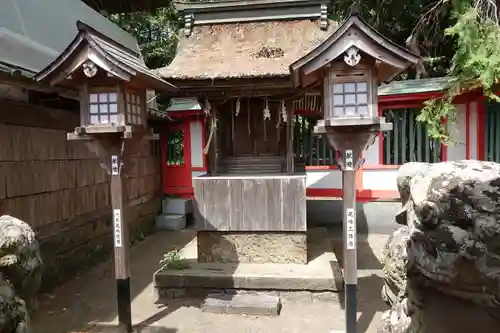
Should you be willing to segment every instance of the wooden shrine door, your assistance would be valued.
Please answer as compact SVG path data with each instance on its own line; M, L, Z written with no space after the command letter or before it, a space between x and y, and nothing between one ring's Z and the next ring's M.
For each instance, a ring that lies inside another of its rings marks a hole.
M283 153L286 146L285 124L277 127L279 107L277 101L270 105L271 115L270 119L264 120L263 113L263 109L265 105L263 99L255 99L251 101L250 108L242 106L239 115L231 119L225 119L225 124L229 129L233 128L234 132L234 140L232 143L232 150L233 156L278 156Z

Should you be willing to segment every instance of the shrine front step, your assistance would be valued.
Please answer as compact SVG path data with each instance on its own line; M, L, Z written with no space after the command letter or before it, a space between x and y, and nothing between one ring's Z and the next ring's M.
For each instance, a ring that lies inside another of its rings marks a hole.
M167 299L184 297L203 298L213 292L244 291L264 292L273 291L278 292L281 297L295 297L313 299L337 299L337 293L343 289L343 277L341 269L325 228L314 228L308 231L308 244L309 260L308 264L282 263L237 263L199 262L197 258L196 241L191 242L181 251L183 255L189 262L189 268L180 270L172 269L159 270L154 274L153 282L159 303L164 303Z
M319 300L338 301L338 294L343 288L343 279L340 267L331 269L330 274L326 272L319 272L307 274L299 271L276 266L288 266L283 264L243 264L247 266L235 272L234 266L230 264L203 264L203 269L197 265L186 270L165 270L156 272L154 276L154 287L158 304L166 304L170 299L181 298L205 298L215 293L225 293L250 292L261 293L276 292L282 299L301 300Z

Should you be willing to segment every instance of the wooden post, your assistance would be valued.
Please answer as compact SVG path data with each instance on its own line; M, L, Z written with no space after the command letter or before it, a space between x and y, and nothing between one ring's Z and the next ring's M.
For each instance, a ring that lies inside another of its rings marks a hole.
M345 298L345 317L346 333L356 333L357 327L357 243L356 220L356 171L358 167L359 158L361 149L357 146L352 149L344 149L343 154L343 167L342 171L343 195L343 241L344 266Z
M293 139L294 135L293 130L293 111L291 102L287 101L286 104L287 115L286 132L286 145L287 149L286 156L287 161L286 166L286 173L294 173L294 162Z
M124 205L123 166L125 158L125 150L120 152L116 151L111 155L111 199L113 215L114 251L117 300L119 327L120 331L126 333L132 333L131 307L130 286L130 273L129 250L130 245L128 224L124 220ZM124 140L124 147L127 143Z
M217 119L218 114L216 106L212 106L212 111L211 118L216 120L215 123L215 129L212 129L214 122L211 123L211 131L214 130L216 131L213 134L210 150L211 154L211 175L216 175L218 172L218 163L219 165L218 156L218 141L219 131L217 127L220 126Z
M126 205L123 181L124 181L125 167L136 144L140 142L141 138L125 139L112 135L112 136L93 138L88 138L84 141L87 145L101 160L101 166L111 175L111 184L110 188L111 198L113 227L114 249L114 262L116 285L119 328L119 333L132 333L131 305L130 286L130 263L129 254L130 248L128 223L125 223Z

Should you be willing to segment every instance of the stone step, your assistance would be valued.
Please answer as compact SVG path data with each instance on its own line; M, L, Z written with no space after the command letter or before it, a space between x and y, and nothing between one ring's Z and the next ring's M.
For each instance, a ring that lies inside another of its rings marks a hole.
M231 171L237 172L239 171L243 172L248 171L261 171L263 172L268 171L281 172L282 168L281 166L240 166L236 167L232 166L231 167L227 167L228 172Z
M191 199L180 198L172 197L165 197L162 202L162 214L172 214L185 215L189 214L193 212L193 204Z
M157 230L172 231L179 231L186 228L187 221L186 219L186 215L182 214L163 214L156 217L155 222L155 226Z
M286 163L284 162L279 162L281 161L274 162L254 161L250 161L243 163L244 162L238 163L224 163L221 165L228 166L235 166L233 167L242 166L280 166Z
M276 160L283 161L287 159L283 156L274 156L270 155L272 156L244 156L232 157L228 157L224 158L224 161L246 161L250 160L261 161L269 161Z
M240 293L225 293L209 294L203 303L201 309L205 312L227 314L239 314L257 316L278 316L281 309L281 304L280 297L275 294L263 293L253 293L244 292Z
M286 162L286 160L278 159L249 159L245 160L225 160L221 161L222 164L227 165L258 164L281 164Z

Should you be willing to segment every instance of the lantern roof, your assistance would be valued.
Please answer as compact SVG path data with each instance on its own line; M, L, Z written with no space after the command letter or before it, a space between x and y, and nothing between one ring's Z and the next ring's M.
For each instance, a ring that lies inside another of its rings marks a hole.
M80 21L77 21L78 34L60 55L51 63L34 76L38 82L43 82L53 85L61 84L71 76L72 74L90 61L95 65L113 76L124 81L129 81L133 80L138 81L147 88L161 91L177 89L176 87L162 79L157 73L146 66L140 53L112 39L99 31Z
M381 34L362 19L357 12L352 12L349 16L339 27L336 31L311 51L293 63L290 67L295 87L302 85L302 77L310 75L330 64L334 60L353 49L374 59L378 70L378 80L387 83L399 74L408 68L418 63L422 58L407 49L398 45Z

